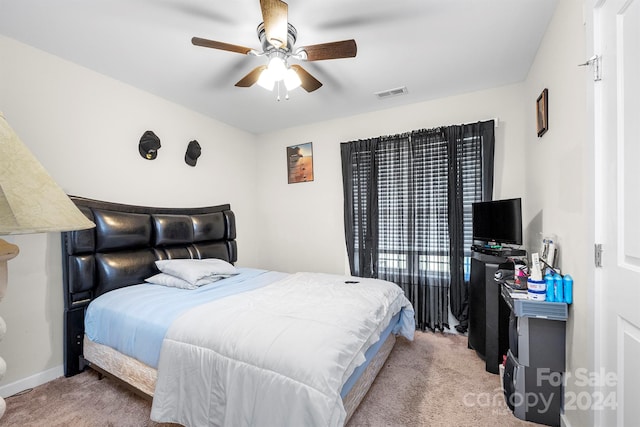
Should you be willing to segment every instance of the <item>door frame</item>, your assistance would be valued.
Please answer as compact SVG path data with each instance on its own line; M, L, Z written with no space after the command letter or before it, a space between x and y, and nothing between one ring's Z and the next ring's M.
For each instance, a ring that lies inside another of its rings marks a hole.
M587 117L592 119L593 126L587 126L586 132L588 148L587 153L587 164L593 171L593 175L586 174L588 178L586 194L588 198L588 204L591 208L587 213L588 240L591 245L591 250L587 252L588 258L585 265L593 278L593 287L589 290L587 298L589 307L593 307L593 314L589 322L589 330L593 337L591 351L591 366L587 368L592 372L599 372L603 366L603 322L604 310L602 297L604 293L603 269L595 266L595 245L603 240L604 230L604 215L603 202L605 195L605 186L602 158L603 146L602 123L602 96L601 85L594 78L592 67L585 74L586 101ZM605 4L606 0L585 0L584 5L585 34L586 52L590 55L600 54L601 50L597 10ZM594 425L601 425L604 417L603 412L590 408L590 416ZM595 386L591 393L603 391L601 386Z

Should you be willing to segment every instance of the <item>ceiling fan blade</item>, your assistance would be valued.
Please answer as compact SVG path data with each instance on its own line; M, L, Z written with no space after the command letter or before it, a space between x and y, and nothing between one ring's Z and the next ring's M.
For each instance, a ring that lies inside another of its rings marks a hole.
M249 87L257 82L263 70L264 70L268 67L266 65L262 65L255 68L251 71L239 81L234 85L237 87Z
M306 46L300 48L297 50L302 50L306 52L306 60L311 61L345 58L355 57L357 52L357 46L355 40L351 39L342 41Z
M308 92L312 92L319 89L323 84L310 74L299 65L293 63L290 67L295 70L299 77L301 81L301 86Z
M262 13L267 41L276 48L284 48L287 46L288 26L288 4L280 0L260 0L261 9Z
M254 49L252 49L247 47L221 42L205 39L197 37L192 37L192 43L193 45L212 48L222 50L243 54L247 54Z

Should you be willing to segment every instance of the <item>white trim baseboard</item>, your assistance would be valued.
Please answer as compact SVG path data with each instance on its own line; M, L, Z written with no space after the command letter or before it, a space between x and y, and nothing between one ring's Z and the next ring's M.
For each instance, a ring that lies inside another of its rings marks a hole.
M23 391L46 383L64 375L64 369L63 365L59 365L59 366L46 370L28 377L0 387L0 396L6 398Z

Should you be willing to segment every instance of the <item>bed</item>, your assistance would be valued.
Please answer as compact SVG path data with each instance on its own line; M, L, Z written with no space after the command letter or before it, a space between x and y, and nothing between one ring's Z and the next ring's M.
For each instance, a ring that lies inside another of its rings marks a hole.
M63 233L64 331L64 364L66 377L74 375L89 367L118 378L153 400L151 417L154 421L196 425L345 425L366 393L392 349L398 333L411 340L415 326L412 307L395 285L385 281L306 272L292 274L233 266L237 260L236 223L230 205L195 208L164 208L126 205L70 196L79 209L97 225L95 229ZM152 277L191 279L194 271L205 267L207 282L188 289L145 282ZM178 266L190 269L173 271Z

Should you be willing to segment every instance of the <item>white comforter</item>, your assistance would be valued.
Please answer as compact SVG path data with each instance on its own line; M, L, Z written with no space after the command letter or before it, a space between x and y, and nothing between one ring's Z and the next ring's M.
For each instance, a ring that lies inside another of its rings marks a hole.
M404 308L400 323L400 333L409 339L413 338L415 326L412 308L399 287L392 283L374 279L365 279L314 273L297 273L266 287L205 304L191 310L176 320L167 333L162 347L151 415L152 420L160 422L174 422L189 426L221 425L226 426L338 426L344 423L346 415L340 394L341 388L356 367L365 361L364 353L369 346L376 342L393 315ZM358 280L355 284L344 283L347 280Z

